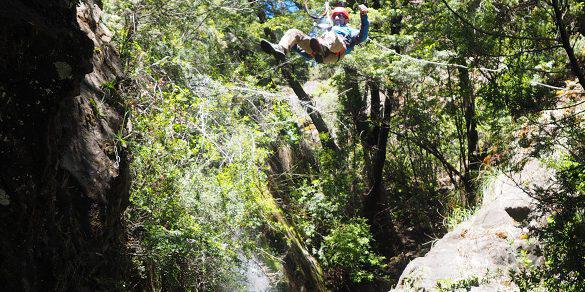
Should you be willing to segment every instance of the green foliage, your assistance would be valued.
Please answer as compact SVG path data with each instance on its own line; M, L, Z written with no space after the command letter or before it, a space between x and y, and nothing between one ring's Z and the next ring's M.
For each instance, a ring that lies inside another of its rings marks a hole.
M448 231L452 231L458 224L468 219L474 214L475 210L465 209L467 208L455 207L451 212L444 220L444 224Z
M473 275L466 278L461 279L457 280L449 279L441 279L436 282L436 287L439 291L443 292L452 291L470 291L474 287L478 287L490 283L494 279L496 279L501 276L499 275L500 271L496 271L494 272L487 272L481 275Z
M309 67L300 57L288 57L298 81L312 78L333 80L322 91L335 106L319 109L332 130L331 137L316 134L287 104L276 62L258 50L259 38L279 37L290 27L309 32L312 22L303 11L290 13L277 1L170 0L105 0L104 7L109 14L104 18L114 31L129 80L120 85L129 107L133 136L116 138L133 152L131 204L126 214L138 280L130 284L163 290L241 290L245 258L260 251L273 261L277 244L261 241L267 230L284 230L295 235L323 263L330 287L343 287L347 284L373 281L398 269L385 264L393 261L377 255L388 242L374 242L368 222L361 218L373 158L362 139L378 140L373 125L387 125L389 133L383 168L377 175L385 185L383 203L406 245L398 253L416 254L426 249L421 244L451 228L473 214L466 203L463 176L469 175L475 189L479 189L487 168L503 162L513 153L517 130L540 115L543 109L567 98L538 83L564 86L563 81L572 78L565 53L554 39L558 36L549 5L541 1L447 1L448 7L441 1L382 1L379 9L370 9L370 41L358 46L340 64ZM582 225L583 162L574 154L558 168L564 195L542 197L543 209L551 212L551 223L541 234L548 266L536 275L536 281L552 288L571 288L570 281L581 281ZM583 49L583 37L576 33L584 4L570 0L564 17L579 55ZM294 156L291 169L278 174L267 162L278 149L277 145L302 154ZM583 144L583 127L576 113L563 131L570 153ZM379 86L384 108L393 107L388 117L371 117L369 98L371 82ZM467 150L471 120L476 124L479 138L477 149ZM338 153L318 147L318 141L333 137L342 150ZM476 284L477 277L454 283L441 284L444 289L467 288ZM344 67L355 69L356 88L350 88ZM540 145L555 146L560 139L544 135ZM309 0L309 7L320 14L323 2ZM349 113L346 108L356 101L361 103L357 113ZM288 224L273 219L281 207ZM359 27L356 7L352 7L352 26ZM349 89L357 89L357 100L348 100ZM115 84L104 84L104 89L112 90ZM398 27L402 28L398 34L389 34ZM470 85L461 81L468 76Z
M457 281L453 281L449 279L441 280L437 281L437 286L438 290L442 292L451 291L459 291L459 289L463 289L469 291L473 287L478 287L480 284L480 278L477 276L472 276L472 277L464 279Z
M253 45L249 40L259 27L242 27L235 21L250 20L256 16L246 0L227 4L220 1L108 1L105 5L109 15L106 19L117 32L116 39L120 44L128 75L133 81L122 88L132 112L130 119L134 133L127 142L132 153L132 173L131 204L126 214L129 227L130 245L137 275L128 286L148 287L164 290L196 290L243 289L247 257L265 248L257 238L261 228L275 224L269 216L276 208L265 199L267 188L265 165L270 142L282 131L290 131L290 114L282 102L273 99L271 94L231 80L245 72L244 78L256 83L260 77L253 76L254 72L265 72L267 63L251 53ZM272 252L268 250L262 253L270 257Z
M207 91L217 92L215 96L208 95L196 96L194 91L179 90L173 86L165 87L163 91L164 98L144 111L137 110L132 120L135 130L140 135L131 142L130 147L134 156L132 167L134 174L131 200L132 206L128 212L128 219L134 227L132 231L140 242L142 254L135 259L144 278L158 286L170 289L188 288L215 289L222 287L237 286L241 279L242 259L254 242L252 232L262 224L259 215L265 177L261 171L267 152L260 146L263 138L258 129L259 125L239 114L246 102L216 88L212 82L203 82ZM146 273L154 269L156 277Z
M384 257L377 255L372 249L371 243L373 238L369 232L369 227L365 219L361 218L352 218L349 222L340 224L332 230L330 234L325 236L320 256L325 266L330 269L335 270L339 269L350 276L352 281L358 283L365 281L372 281L375 275L373 271L375 269L384 267L383 261Z

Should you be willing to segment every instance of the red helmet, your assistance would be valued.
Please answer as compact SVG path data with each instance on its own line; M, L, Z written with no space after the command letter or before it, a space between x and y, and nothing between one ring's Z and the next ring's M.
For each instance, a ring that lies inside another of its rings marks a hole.
M343 7L337 7L335 8L334 8L331 14L331 18L333 18L334 19L336 15L340 15L340 14L344 16L348 21L350 19L349 14L345 8Z

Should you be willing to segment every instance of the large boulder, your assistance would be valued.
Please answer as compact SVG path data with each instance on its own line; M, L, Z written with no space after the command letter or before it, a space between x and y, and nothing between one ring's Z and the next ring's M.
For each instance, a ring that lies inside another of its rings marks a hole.
M128 202L129 179L126 152L116 137L124 134L124 107L120 97L110 88L121 74L116 51L110 43L110 34L100 21L100 7L95 1L52 0L5 0L0 11L0 285L5 291L55 291L112 290L116 288L126 263L121 215Z
M408 264L400 278L395 291L434 291L443 288L455 290L459 289L475 291L508 291L517 289L509 277L510 271L518 268L522 261L520 257L529 257L533 261L540 261L537 247L528 234L529 225L540 224L539 220L529 220L530 213L535 211L535 202L523 189L529 184L548 185L554 174L539 163L533 160L526 164L521 172L513 175L501 174L485 189L483 201L479 209L472 217L458 225L453 230L437 241L428 253L423 257L417 258Z

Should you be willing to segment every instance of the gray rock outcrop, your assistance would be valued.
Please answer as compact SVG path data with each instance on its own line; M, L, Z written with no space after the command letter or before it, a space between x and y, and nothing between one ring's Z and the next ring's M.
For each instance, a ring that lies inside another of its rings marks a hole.
M535 253L535 246L529 237L527 226L538 222L527 222L528 215L535 209L534 200L523 191L523 187L529 183L546 186L552 178L552 173L536 161L529 161L521 172L510 177L502 173L486 188L482 204L473 216L460 224L438 241L424 257L417 258L408 264L400 278L399 283L394 291L435 291L444 288L448 290L495 291L512 291L517 289L509 277L509 271L518 267L520 250L527 250ZM531 254L533 262L539 260L538 254Z

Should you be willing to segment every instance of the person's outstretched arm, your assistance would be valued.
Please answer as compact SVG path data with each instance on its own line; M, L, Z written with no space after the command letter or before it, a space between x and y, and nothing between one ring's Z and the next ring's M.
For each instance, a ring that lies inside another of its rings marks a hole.
M368 37L369 25L368 17L367 12L367 7L362 4L358 6L358 7L360 11L360 17L361 21L360 30L356 44L359 44L366 41Z

